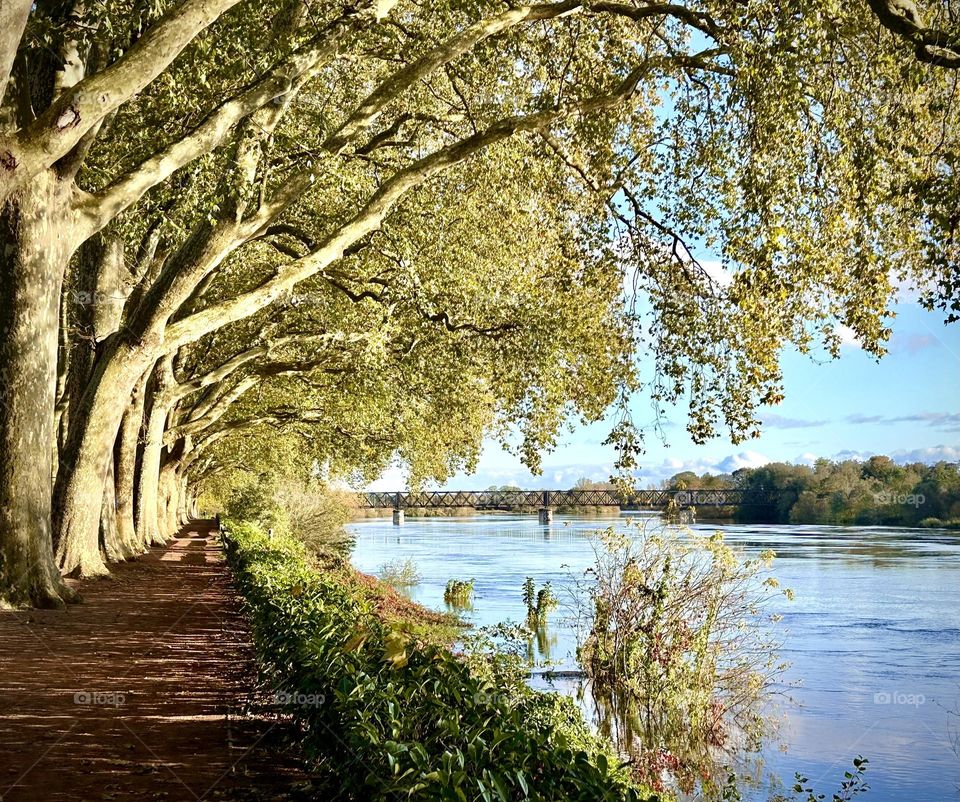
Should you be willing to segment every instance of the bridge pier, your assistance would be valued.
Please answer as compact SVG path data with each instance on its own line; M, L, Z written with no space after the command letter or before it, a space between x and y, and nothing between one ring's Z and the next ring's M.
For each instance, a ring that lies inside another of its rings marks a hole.
M392 519L395 526L401 526L404 522L405 516L403 508L401 504L401 494L396 492L394 499Z
M547 490L542 491L542 505L538 512L539 525L550 525L553 520L553 511L551 497L551 491Z

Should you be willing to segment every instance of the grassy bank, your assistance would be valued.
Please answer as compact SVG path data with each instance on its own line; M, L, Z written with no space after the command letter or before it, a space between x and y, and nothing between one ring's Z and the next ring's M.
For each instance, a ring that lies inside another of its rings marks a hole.
M609 747L591 734L571 699L529 690L518 667L506 656L464 659L443 646L451 621L410 604L333 556L313 563L300 543L288 538L268 539L257 526L230 521L225 538L226 552L248 612L263 679L298 725L303 747L331 799L509 800L655 800L635 787Z

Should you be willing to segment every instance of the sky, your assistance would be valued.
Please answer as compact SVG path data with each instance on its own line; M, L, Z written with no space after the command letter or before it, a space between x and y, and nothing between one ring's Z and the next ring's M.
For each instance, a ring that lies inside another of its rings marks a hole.
M883 453L901 462L960 461L960 324L944 326L942 314L927 312L909 297L894 307L896 314L888 355L878 362L848 337L837 360L817 363L799 353L784 354L785 401L775 408L763 408L759 416L763 422L761 437L734 446L724 436L700 446L693 443L685 431L685 408L668 411L663 443L652 432L647 435L647 452L640 458L639 486L656 485L681 470L720 473L777 461L810 463L817 458L862 458ZM566 489L582 477L602 481L610 477L615 456L611 447L602 445L610 429L610 421L584 426L563 434L556 450L544 456L542 475L535 476L495 442L487 442L474 475L458 474L439 488L469 490L507 484L529 489ZM404 471L391 467L369 490L400 490L406 486ZM648 399L639 396L632 401L633 420L639 425L653 419Z

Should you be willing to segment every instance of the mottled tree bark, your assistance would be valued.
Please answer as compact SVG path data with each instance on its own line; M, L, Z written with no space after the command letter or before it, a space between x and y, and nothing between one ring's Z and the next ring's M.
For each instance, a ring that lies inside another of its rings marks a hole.
M115 484L115 473L113 460L109 460L107 472L101 504L100 528L99 537L102 550L106 559L114 562L123 560L126 556L125 550L119 538L117 519Z
M11 604L58 605L70 595L60 579L52 558L51 490L56 444L53 415L57 377L57 352L60 297L64 268L72 248L68 236L71 220L57 211L66 207L65 186L50 172L40 175L28 188L8 198L0 211L0 421L0 600Z
M145 546L137 534L134 517L140 437L143 421L147 378L146 374L138 383L124 412L115 450L115 476L116 486L118 539L122 546L125 559L145 552Z
M147 415L136 502L138 534L143 543L160 545L165 542L158 523L160 506L159 486L163 445L163 435L169 410L163 397L164 391L172 380L171 358L167 357L159 363L150 382L150 401Z

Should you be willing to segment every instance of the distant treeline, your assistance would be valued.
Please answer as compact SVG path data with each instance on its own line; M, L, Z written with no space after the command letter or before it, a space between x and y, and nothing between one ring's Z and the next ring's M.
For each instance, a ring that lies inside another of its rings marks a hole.
M960 528L960 466L955 463L940 462L934 465L915 463L899 465L887 456L874 456L865 461L852 460L834 461L820 459L812 466L774 462L758 468L739 469L731 474L701 475L689 471L676 474L664 484L669 489L733 488L746 491L744 506L737 511L737 519L745 522L901 525Z

